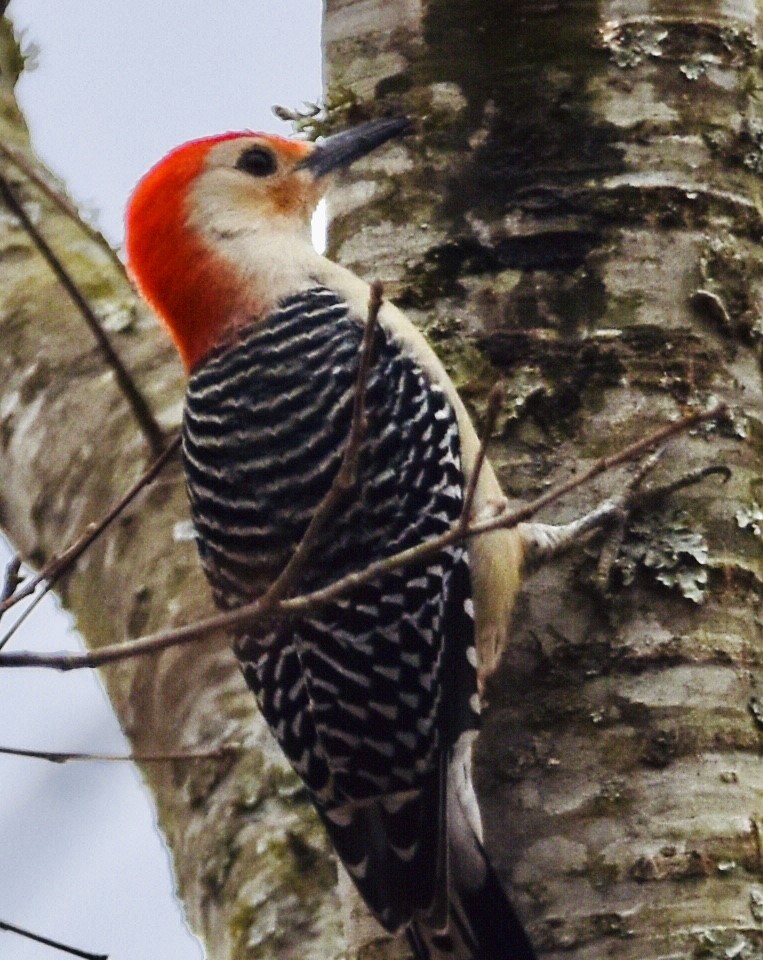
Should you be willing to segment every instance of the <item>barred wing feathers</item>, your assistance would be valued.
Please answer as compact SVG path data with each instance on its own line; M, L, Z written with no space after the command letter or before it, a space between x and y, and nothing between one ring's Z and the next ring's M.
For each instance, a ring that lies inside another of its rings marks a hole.
M451 908L448 902L447 786L449 761L460 737L476 726L476 676L469 573L465 549L455 545L424 564L387 573L307 617L239 636L235 646L245 677L284 752L306 784L340 856L367 903L385 927L396 930L418 916L425 934L410 933L419 957L471 957L471 953L438 953L426 930L447 927ZM363 327L337 294L323 286L287 298L268 319L240 330L235 341L215 350L191 375L187 397L183 445L189 495L201 558L219 606L233 608L260 595L288 560L337 472L348 435ZM360 451L358 487L338 509L298 586L300 592L321 588L350 572L444 532L461 513L463 490L457 419L443 391L431 382L388 330L377 329L366 392L367 428Z

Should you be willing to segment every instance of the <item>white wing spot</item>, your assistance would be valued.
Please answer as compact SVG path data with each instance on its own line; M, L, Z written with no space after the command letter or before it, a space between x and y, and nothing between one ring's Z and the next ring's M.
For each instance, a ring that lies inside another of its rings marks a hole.
M418 848L418 843L416 842L407 848L400 848L391 843L391 846L398 858L404 862L409 862L413 860Z
M371 710L393 721L397 718L398 710L397 705L393 704L385 704L373 701L369 701L368 706Z
M354 816L353 810L349 807L345 806L344 807L326 808L324 813L328 820L334 824L341 827L347 827L353 822Z
M384 756L393 757L395 752L393 745L387 742L365 737L363 742L372 749Z
M405 747L409 750L413 751L418 743L417 739L415 735L409 732L402 731L395 734L395 739L401 743Z
M362 721L365 721L368 715L368 711L366 708L338 699L336 702L337 706L356 717Z
M412 800L417 798L421 795L419 791L406 791L387 795L382 798L382 805L385 811L393 815L397 813L408 803Z
M349 873L354 877L358 879L362 879L366 876L368 865L368 857L366 856L357 864L351 864L347 861L345 865Z
M300 776L305 777L309 773L310 761L310 756L309 751L305 749L297 760L292 761L292 764L295 770Z

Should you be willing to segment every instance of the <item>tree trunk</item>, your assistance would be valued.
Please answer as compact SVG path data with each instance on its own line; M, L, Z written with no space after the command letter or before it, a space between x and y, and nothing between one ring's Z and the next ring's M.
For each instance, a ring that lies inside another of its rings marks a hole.
M763 947L763 892L760 662L761 602L760 480L763 456L758 175L763 166L758 108L758 3L494 0L327 0L325 36L330 98L341 120L403 110L420 119L420 135L367 160L334 198L333 253L366 277L378 276L430 335L476 414L493 380L504 377L509 402L491 455L512 498L528 497L683 410L720 395L733 405L732 424L675 442L660 469L662 479L717 461L734 471L725 487L709 481L672 500L670 510L630 525L607 588L596 587L595 560L582 552L527 583L511 648L493 683L477 762L488 847L545 958L649 960L671 956L759 958ZM246 741L240 759L146 770L174 856L181 896L211 958L317 958L405 956L400 943L382 943L371 925L342 928L334 862L304 796L265 732L223 643L129 662L105 671L112 701L137 750ZM77 315L13 218L0 217L0 327L4 335L0 477L2 525L25 557L39 564L115 500L144 466L147 453L126 405ZM97 645L196 617L210 609L187 528L182 480L177 465L85 557L61 590L88 644ZM170 349L105 251L14 172L26 207L109 323L112 339L167 429L178 426L183 379ZM29 153L27 136L11 94L19 56L5 24L0 44L0 139ZM548 519L569 520L623 482L620 475L568 498Z
M326 0L325 43L329 99L338 123L381 112L410 114L418 119L418 136L360 164L334 199L331 254L367 278L378 276L435 343L468 403L478 415L490 385L504 378L507 410L491 453L509 496L526 500L677 414L722 396L733 408L730 423L673 442L655 478L663 481L716 462L732 469L729 483L708 480L674 497L658 515L634 517L621 543L608 542L606 572L587 549L530 579L522 597L510 649L491 685L477 763L488 849L544 957L635 960L690 956L759 958L763 949L763 771L761 767L761 535L763 452L761 208L760 5L752 0L613 0L540 3L536 0ZM622 472L564 499L545 520L566 521L623 486Z
M170 750L239 742L246 745L239 758L147 766L143 773L156 798L161 825L172 848L178 885L192 928L205 940L209 960L272 958L325 960L343 953L334 859L302 788L270 738L225 643L192 646L122 663L103 670L113 705L135 750ZM123 494L149 463L148 450L125 401L83 321L13 215L5 209L0 217L0 310L2 393L0 400L0 523L24 558L37 566L69 543ZM59 591L88 645L95 647L175 624L190 622L213 610L189 530L188 510L180 466L176 461L84 556ZM110 252L59 211L9 163L2 168L40 231L68 267L81 289L106 322L109 336L167 431L178 430L185 379L167 338L138 300ZM19 150L44 178L52 178L36 164L12 91L22 61L7 20L0 25L0 142Z

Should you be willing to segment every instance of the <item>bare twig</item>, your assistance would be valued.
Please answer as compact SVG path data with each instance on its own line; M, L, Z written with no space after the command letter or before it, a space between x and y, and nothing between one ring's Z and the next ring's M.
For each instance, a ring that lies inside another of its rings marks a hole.
M131 282L124 265L111 245L102 233L84 220L80 213L67 197L49 185L20 151L0 142L0 153L21 172L54 204L87 235L105 250L127 282Z
M347 488L353 487L357 481L357 469L359 450L367 428L365 405L367 381L373 361L373 344L378 322L378 317L383 301L383 284L377 279L371 283L367 317L361 349L361 357L356 381L351 426L344 458L339 473L345 475L344 483Z
M118 384L129 405L152 452L158 456L164 448L165 442L164 434L145 400L104 331L97 316L73 279L31 220L7 179L0 174L0 195L6 205L17 217L37 249L46 261L90 328L107 363L113 371Z
M2 590L0 593L0 617L6 608L3 606L14 594L23 579L19 574L21 564L21 560L18 555L14 555L7 565Z
M33 612L46 595L47 589L36 596L23 611L0 639L0 650L1 652L9 641Z
M219 759L238 754L242 748L240 744L224 744L212 748L170 752L155 752L120 754L46 751L0 746L0 755L42 760L57 764L63 764L69 762L125 762L158 763L181 761L195 761L211 759Z
M649 474L654 470L663 458L667 449L667 443L657 447L653 452L637 465L637 468L627 482L624 495L627 500L632 500L637 497L644 481Z
M270 609L291 591L309 561L320 537L339 504L357 483L357 472L360 447L367 429L365 410L365 398L367 383L373 359L373 343L383 298L383 285L377 280L372 283L358 371L354 391L352 416L345 448L339 469L327 493L318 506L300 542L283 570L259 601L263 610Z
M85 551L124 510L137 495L142 490L152 482L179 448L180 444L180 435L172 439L161 454L113 507L99 520L88 525L82 535L61 553L53 556L45 565L39 573L14 592L0 599L0 615L21 600L31 595L42 581L47 581L43 593L47 593L67 570L68 571ZM4 637L0 642L0 650L6 641Z
M467 529L471 518L472 508L477 488L486 457L487 445L494 431L496 421L504 399L504 388L502 383L498 382L493 387L488 396L487 405L480 444L470 478L465 493L461 515L459 523L462 530Z
M75 957L83 958L83 960L109 960L108 954L98 954L81 950L64 944L60 942L40 935L25 929L0 920L0 931L7 931L42 944Z
M85 653L45 653L19 652L0 655L0 667L47 667L62 671L96 667L137 656L156 653L167 648L207 639L235 628L275 619L286 619L302 616L387 572L430 558L452 544L497 529L510 529L528 520L546 506L595 477L626 462L634 460L678 434L686 431L700 423L720 418L726 414L727 404L721 403L705 411L699 411L671 423L610 456L601 458L583 473L556 487L517 510L503 512L497 516L473 522L465 530L458 521L444 534L372 564L360 571L348 575L326 587L298 597L280 600L269 607L263 607L263 598L234 610L225 612L195 623Z
M5 576L2 588L0 592L0 619L6 609L5 605L14 595L18 589L24 578L20 575L21 559L18 555L14 555L6 566ZM0 651L2 648L2 642L0 642Z

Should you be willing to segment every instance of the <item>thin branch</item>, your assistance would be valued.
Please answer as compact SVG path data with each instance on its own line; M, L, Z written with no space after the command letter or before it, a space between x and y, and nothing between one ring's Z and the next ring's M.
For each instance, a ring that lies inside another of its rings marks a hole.
M504 388L502 383L498 382L493 387L488 396L487 405L480 443L464 498L461 515L459 523L462 530L466 530L470 522L473 504L477 488L486 457L487 445L495 429L495 425L504 400Z
M627 500L631 500L639 495L643 483L647 476L653 472L665 455L668 445L664 444L657 447L653 452L637 465L636 469L626 484L624 495Z
M172 439L161 454L112 508L99 520L88 525L82 535L61 553L53 556L45 565L39 573L14 592L0 598L0 615L14 605L32 594L42 581L47 581L43 594L48 592L55 584L76 562L89 547L124 510L137 495L141 491L152 482L179 448L181 440L179 435ZM0 650L5 645L6 637L0 640Z
M0 616L2 616L2 612L6 609L4 605L15 593L23 579L19 574L21 564L21 560L18 555L14 555L7 565L2 589L0 592Z
M0 746L0 755L42 760L57 764L63 764L69 762L125 762L158 763L181 761L195 761L211 759L220 759L240 753L242 749L241 744L226 744L211 748L171 752L155 752L124 754L92 753L53 751L46 751Z
M345 475L344 483L347 488L353 487L357 481L357 469L360 446L367 429L365 405L367 380L373 363L373 348L379 313L383 302L383 284L377 279L371 283L367 317L361 349L361 357L355 386L352 419L345 455L339 473Z
M44 590L34 598L18 617L11 626L0 639L0 651L2 651L6 645L45 597L47 590Z
M361 346L361 353L354 391L352 416L345 448L339 469L327 493L318 506L301 540L283 570L259 601L262 610L271 609L290 592L308 563L320 537L339 504L356 485L360 446L367 430L365 407L366 387L373 360L373 344L378 322L378 316L383 300L383 285L377 280L371 284L367 318Z
M0 619L6 609L5 605L18 589L24 578L20 575L21 559L18 555L14 555L7 564L2 589L0 592ZM3 645L0 641L0 651Z
M306 615L321 605L336 599L384 573L428 559L454 543L498 529L510 529L528 520L546 506L597 476L626 462L633 461L670 438L688 430L700 423L718 419L727 413L726 403L720 403L708 410L696 412L673 422L611 455L598 460L585 472L556 487L517 510L505 511L494 517L473 522L465 530L458 521L444 534L370 565L361 571L346 576L326 587L301 596L278 601L270 607L264 609L262 599L192 624L84 653L43 653L23 652L0 654L0 667L47 667L62 671L96 667L137 656L156 653L167 648L207 639L235 628L275 619L286 619Z
M81 950L64 944L58 941L50 939L25 929L0 920L0 931L6 931L11 932L30 940L40 943L67 954L87 960L109 960L108 954L97 954Z
M0 173L0 195L6 205L17 217L37 249L46 261L91 330L106 361L113 371L118 384L130 407L149 446L155 456L161 454L165 444L164 434L142 394L136 385L104 331L98 318L75 282L52 249L41 235L24 209L7 179Z
M127 282L132 285L123 263L111 245L103 234L85 220L77 209L66 196L49 185L40 175L21 152L0 141L0 153L33 183L38 189L88 236L105 249L115 265Z

